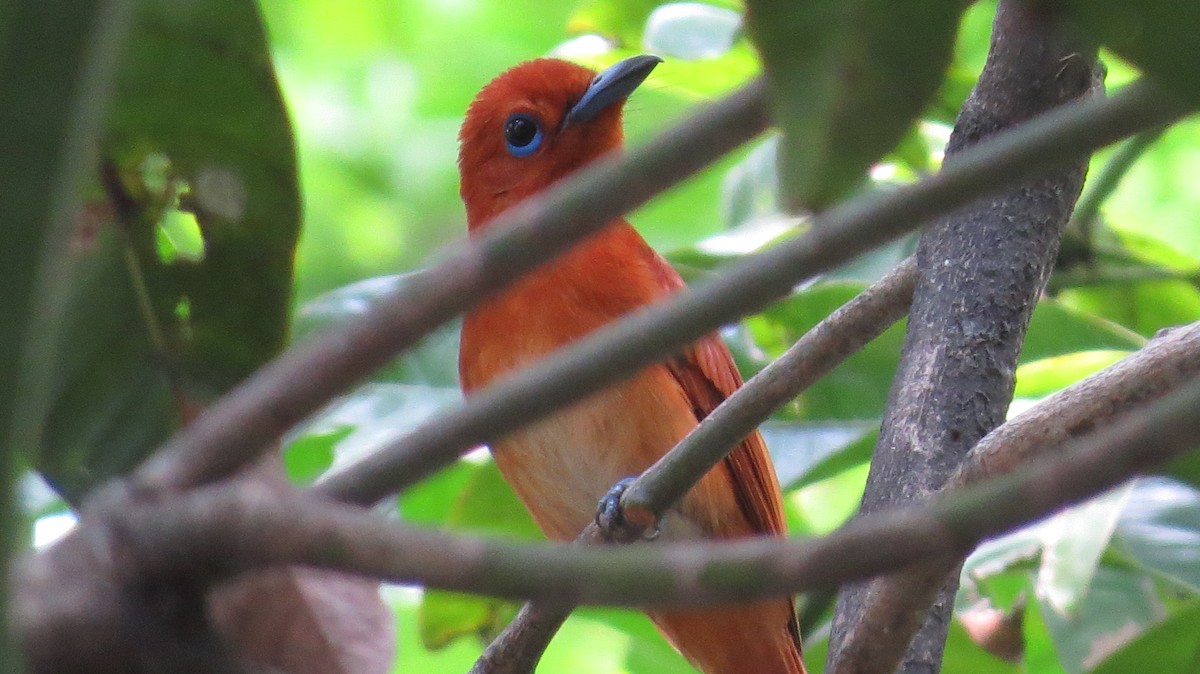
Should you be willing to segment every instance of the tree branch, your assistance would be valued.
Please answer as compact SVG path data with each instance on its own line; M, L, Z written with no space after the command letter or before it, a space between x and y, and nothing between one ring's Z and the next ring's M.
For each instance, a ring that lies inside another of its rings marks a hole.
M935 556L962 553L983 538L1009 530L1084 499L1192 449L1200 432L1200 382L1193 382L1083 438L1073 440L1054 455L1023 465L1014 473L958 493L940 495L929 503L859 517L824 539L787 541L769 538L643 546L589 546L510 542L422 529L372 516L357 507L320 501L304 494L281 498L277 491L221 485L196 490L169 503L154 503L109 513L108 526L79 530L122 558L139 561L139 579L202 577L209 579L264 566L307 565L454 590L561 602L684 607L743 601L834 585Z
M1145 131L1131 138L1122 145L1105 165L1094 181L1089 181L1088 188L1080 198L1072 218L1072 223L1078 230L1085 249L1089 249L1093 243L1093 232L1099 216L1101 206L1112 194L1134 163L1164 134L1166 126Z
M133 488L152 492L177 490L225 477L273 446L283 433L435 328L499 290L525 272L549 260L620 215L640 205L762 132L767 126L763 83L756 81L624 156L602 159L581 174L502 214L481 238L452 247L441 256L440 261L357 320L307 340L268 364L216 403L161 448L133 475Z
M555 604L540 602L529 602L523 605L519 613L487 647L470 670L468 674L524 674L533 672L553 637L574 609L571 605Z
M1149 402L1158 399L1200 374L1200 321L1163 331L1138 352L1105 369L1050 396L985 436L971 451L960 469L948 480L944 490L966 488L996 476L1013 472L1022 464L1040 457L1074 439L1082 437Z
M1082 187L1088 155L1080 153L1069 168L1043 173L997 196L981 200L931 226L922 236L917 253L920 273L898 372L892 387L860 512L866 514L924 499L941 487L968 451L983 436L1002 422L1013 392L1016 363L1032 311L1052 269L1062 231ZM947 149L947 167L957 162L972 144L1100 89L1093 46L1091 50L1063 37L1055 16L1045 8L1020 0L1000 0L988 60L959 117ZM828 661L831 674L898 671L916 673L939 672L958 579L952 576L943 586L919 629L901 642L895 623L920 618L920 612L905 615L865 613L866 597L900 580L888 577L842 588L835 613ZM896 648L876 647L883 641Z
M859 253L916 228L918 224L1018 180L1076 160L1097 148L1142 130L1175 120L1186 111L1145 84L1134 84L1110 99L1084 101L1026 123L963 153L945 170L908 187L865 195L817 216L809 233L742 261L725 275L602 330L474 396L463 405L428 422L383 449L319 483L315 491L338 499L368 505L451 463L461 452L499 438L523 425L585 397L728 322L758 310L790 292L797 282L838 265Z
M651 513L656 520L684 496L688 490L725 457L741 440L769 418L772 413L794 398L882 333L907 313L917 278L916 262L910 256L888 274L821 322L803 336L779 358L753 377L706 418L673 449L643 473L623 494L621 507Z
M621 510L644 513L641 517L623 518L627 531L606 533L604 538L636 541L646 533L697 481L775 411L879 335L907 312L916 278L916 262L908 257L886 276L819 323L776 360L757 374L712 412L670 452L634 480L622 495ZM546 606L529 602L490 645L473 668L470 674L514 674L532 671L552 638L572 610L570 606ZM578 537L578 542L601 542L600 530L593 523Z

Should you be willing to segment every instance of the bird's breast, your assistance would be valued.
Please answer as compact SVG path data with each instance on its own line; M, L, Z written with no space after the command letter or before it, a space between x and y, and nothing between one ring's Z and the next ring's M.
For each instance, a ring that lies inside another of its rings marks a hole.
M597 501L621 479L639 474L678 442L697 423L693 408L678 382L664 365L651 365L633 376L491 444L497 466L550 538L573 539L594 516ZM558 260L529 275L470 313L464 322L460 352L460 374L464 390L468 394L524 368L628 314L676 291L679 280L627 224L608 229Z
M621 479L639 474L679 441L695 423L690 407L665 369L654 365L625 382L610 387L494 443L492 451L498 467L550 539L573 540L595 516L597 502ZM701 534L693 529L688 537Z

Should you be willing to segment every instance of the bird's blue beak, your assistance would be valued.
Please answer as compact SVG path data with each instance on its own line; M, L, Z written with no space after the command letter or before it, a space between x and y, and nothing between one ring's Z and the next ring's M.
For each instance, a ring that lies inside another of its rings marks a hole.
M582 97L568 111L563 123L564 128L572 124L589 121L610 105L627 98L646 78L663 59L654 55L637 55L623 60L603 71L595 77Z

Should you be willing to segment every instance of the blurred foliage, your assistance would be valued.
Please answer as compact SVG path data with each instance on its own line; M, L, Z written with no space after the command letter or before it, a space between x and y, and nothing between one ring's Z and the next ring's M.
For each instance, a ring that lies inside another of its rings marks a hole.
M156 2L132 2L123 47L114 54L112 73L91 75L112 82L111 104L98 110L101 124L97 138L78 137L73 140L89 148L83 167L82 205L55 227L68 235L47 248L43 283L53 289L40 297L35 320L23 324L42 346L43 355L28 354L26 364L46 358L46 364L22 373L23 405L10 438L20 438L18 449L65 498L76 502L94 485L129 469L204 405L278 353L285 345L291 311L293 254L301 223L292 129L278 88L258 7L249 0L212 5L169 6ZM26 115L43 115L72 104L45 94L43 98L22 105ZM97 19L91 39L123 44L103 35L104 22ZM38 256L29 253L22 264L37 269Z
M47 405L28 418L42 444L24 453L69 498L131 465L187 416L276 351L285 340L352 317L415 274L464 231L456 172L457 129L469 100L493 75L522 60L552 53L597 66L649 49L668 57L627 106L628 137L634 145L763 70L736 0L670 4L654 0L530 0L518 8L497 0L260 0L267 42L251 1L226 3L141 2L100 148L103 171L94 174L73 234L76 258L60 328L45 335L61 356L45 379ZM780 213L779 164L821 178L800 201L819 203L848 189L886 189L936 170L954 117L985 60L994 1L965 9L948 69L941 66L958 4L949 3L933 22L903 15L868 26L833 12L838 31L802 26L824 39L788 54L797 37L764 12L752 32L764 46L767 74L849 67L872 77L818 87L803 115L781 125L791 136L768 135L632 215L633 223L692 282L701 283L727 265L804 230L808 222ZM1024 650L1018 665L985 652L956 624L946 650L946 672L1194 671L1198 646L1194 628L1200 589L1200 462L1191 458L1172 467L1178 482L1152 476L981 546L964 568L959 613L990 606L1019 616ZM1200 164L1200 123L1193 118L1137 145L1097 153L1091 175L1121 164L1112 187L1087 186L1097 217L1071 226L1050 289L1035 311L1017 375L1016 411L1114 362L1163 328L1200 319L1200 199L1191 182ZM894 327L775 415L763 429L785 488L788 525L796 535L818 535L836 528L857 506L903 336L903 325ZM443 328L291 434L285 456L290 476L300 483L378 447L457 400L457 326ZM1108 1L1074 5L1079 27L1110 40L1121 58L1107 55L1110 86L1130 81L1139 67L1185 95L1195 94L1194 10L1158 1L1133 7ZM388 587L399 626L397 672L463 672L516 608L505 601ZM914 248L910 236L797 288L792 296L722 332L748 376ZM538 533L482 450L396 498L393 514L415 523L525 539ZM641 614L616 610L578 610L550 647L539 672L690 672ZM52 518L66 507L35 485L27 489L27 516ZM822 616L805 645L813 673L820 671L829 614ZM303 194L303 227L293 278L290 265L299 209ZM922 75L912 83L891 72L913 68ZM784 6L751 2L756 12ZM809 94L789 88L787 101Z
M800 4L779 0L759 0L746 15L770 78L772 106L783 135L779 165L781 204L789 210L823 208L864 180L867 169L903 138L945 76L955 40L959 17L965 6L954 2L897 3L886 0L814 0Z

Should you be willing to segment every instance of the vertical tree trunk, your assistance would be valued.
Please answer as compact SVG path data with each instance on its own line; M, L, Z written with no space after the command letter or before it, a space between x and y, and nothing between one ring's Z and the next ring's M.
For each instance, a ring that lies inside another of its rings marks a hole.
M865 514L924 499L942 485L974 443L1003 421L1013 393L1016 361L1033 308L1051 271L1063 227L1080 192L1086 169L1086 157L1079 163L978 202L933 224L922 236L917 254L920 272L899 369L891 391L861 510ZM956 153L986 137L1084 95L1093 87L1096 51L1068 41L1049 9L1027 2L1002 0L996 17L987 65L961 112L947 150L947 162L953 162ZM957 581L952 578L942 589L903 661L902 672L939 672ZM865 583L841 591L834 621L829 661L831 672L880 671L842 657L847 638L856 630L882 630L890 627L857 625L870 589Z

